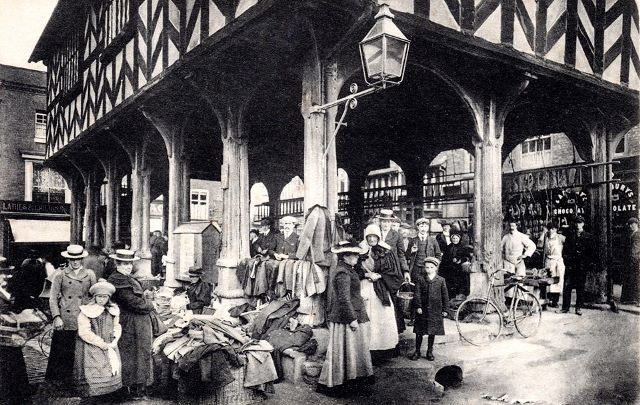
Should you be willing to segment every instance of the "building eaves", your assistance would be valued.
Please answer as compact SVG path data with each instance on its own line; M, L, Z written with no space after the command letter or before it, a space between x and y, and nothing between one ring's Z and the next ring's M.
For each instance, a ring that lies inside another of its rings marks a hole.
M83 18L84 15L83 11L86 4L86 0L58 0L50 18L32 52L28 62L33 62L46 61L52 52L58 45L62 44L74 27L79 19Z

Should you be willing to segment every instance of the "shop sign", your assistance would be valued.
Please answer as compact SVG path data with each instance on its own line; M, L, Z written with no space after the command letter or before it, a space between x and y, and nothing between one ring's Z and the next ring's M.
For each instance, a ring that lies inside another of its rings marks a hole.
M611 199L612 203L612 211L618 213L633 212L637 211L637 202L633 191L630 187L625 184L621 183L614 183L612 187Z
M40 202L18 201L14 201L0 200L0 212L5 213L11 212L12 213L23 213L46 214L55 214L70 215L70 205L62 203L48 203Z
M512 174L505 174L505 185L506 191L511 193L527 191L538 191L558 188L575 187L581 185L584 173L582 173L583 167L561 167L531 172Z

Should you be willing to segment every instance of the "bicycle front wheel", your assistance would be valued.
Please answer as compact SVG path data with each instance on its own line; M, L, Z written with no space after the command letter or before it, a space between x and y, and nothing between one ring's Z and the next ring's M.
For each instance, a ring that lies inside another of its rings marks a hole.
M519 334L526 338L534 335L537 331L541 321L542 309L537 298L532 293L528 292L520 291L515 302L514 312L514 323Z
M494 304L488 300L483 298L472 298L464 301L459 307L456 313L456 325L461 339L471 344L478 346L488 343L496 339L500 335L502 327L502 314Z

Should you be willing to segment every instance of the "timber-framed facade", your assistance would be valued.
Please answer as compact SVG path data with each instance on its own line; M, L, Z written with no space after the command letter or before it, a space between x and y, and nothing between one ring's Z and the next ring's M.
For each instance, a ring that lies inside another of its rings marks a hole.
M330 141L337 112L335 108L323 114L313 113L313 106L336 100L348 92L349 82L363 83L357 44L372 24L378 2L365 0L102 0L84 1L60 0L30 59L48 65L47 163L65 175L73 193L71 241L110 246L115 239L121 216L119 187L123 176L131 176L131 247L148 257L149 202L159 195L165 196L170 259L166 283L173 286L176 273L185 270L176 259L179 243L171 231L189 219L189 178L220 180L223 188L223 240L217 293L224 298L242 298L233 269L249 251L249 185L261 181L271 190L279 190L296 174L305 179L304 208L320 204L338 213L337 167L347 170L353 190L360 190L368 172L393 158L404 170L409 197L421 192L423 174L430 161L443 150L463 148L475 155L473 221L477 278L500 267L500 239L502 232L502 163L511 150L529 136L563 131L573 141L581 158L592 166L590 225L599 237L601 265L606 269L610 253L609 228L612 142L638 122L638 91L640 87L640 21L635 0L486 0L389 0L397 25L412 41L404 84L364 100L335 141ZM107 182L104 236L99 237L96 205L103 182ZM357 216L362 210L362 196L350 192L348 215Z

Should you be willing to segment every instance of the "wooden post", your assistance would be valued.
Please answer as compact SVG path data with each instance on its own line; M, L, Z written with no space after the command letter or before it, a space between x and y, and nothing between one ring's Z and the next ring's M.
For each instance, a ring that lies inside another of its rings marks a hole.
M171 287L179 287L182 285L175 279L179 273L180 269L179 258L179 250L174 231L180 223L181 214L182 192L181 188L182 178L182 163L179 154L176 149L180 145L177 136L174 132L172 143L172 153L169 157L169 180L168 205L168 254L171 260L167 263L165 285Z
M328 150L324 164L326 165L326 177L327 181L326 192L326 205L330 213L332 222L335 221L335 216L338 212L338 175L336 145L335 138L332 139L336 121L336 117L338 109L332 108L325 113L325 146ZM325 70L326 98L330 102L339 98L339 93L343 83L338 73L338 63L334 61L327 65Z
M182 223L189 222L191 218L190 213L190 171L188 159L185 157L183 157L182 164L182 171L181 169L182 177L182 193L181 210L180 214Z
M107 169L106 178L107 182L106 189L106 212L105 225L104 248L110 249L115 239L115 218L116 214L115 203L117 196L117 186L118 180L116 164L113 157L106 162Z
M139 145L135 150L133 166L131 177L132 206L131 213L131 249L135 251L140 251L142 244L142 236L141 232L142 222L142 211L143 175L143 150Z
M115 213L114 224L115 228L114 233L114 241L120 241L121 235L121 187L122 177L119 178L115 185L115 194L114 207Z
M302 98L301 111L304 118L304 180L305 184L304 195L304 207L305 211L317 204L327 206L327 186L325 147L325 113L309 113L314 104L323 104L324 100L322 65L313 51L307 54L303 63L302 82ZM335 118L335 112L332 116Z
M237 265L241 259L249 256L249 185L248 162L248 145L247 140L243 138L242 122L240 120L240 113L238 108L228 107L224 114L224 122L221 123L223 139L223 162L221 172L221 183L223 191L223 217L222 246L220 258L217 262L218 270L218 285L216 289L216 294L230 303L242 301L244 294L236 274Z
M595 274L595 285L586 287L595 293L595 297L597 303L606 303L607 286L606 282L609 264L609 259L608 238L609 234L608 207L608 182L610 179L610 167L606 165L600 165L592 167L593 175L592 179L595 184L588 189L588 193L590 202L590 218L591 228L597 241L596 245L597 253L597 267L598 271ZM604 123L597 123L590 128L590 134L593 147L592 156L595 163L603 163L607 161L607 130Z

